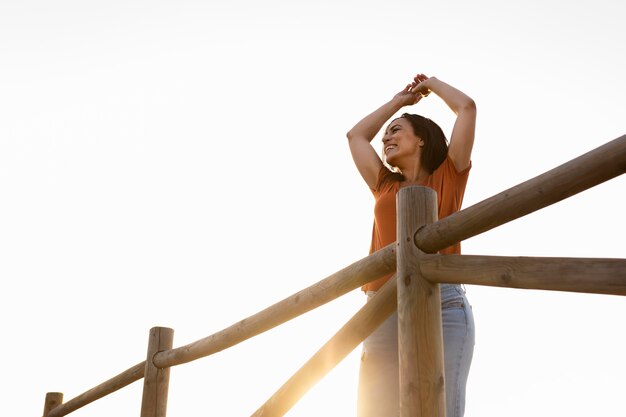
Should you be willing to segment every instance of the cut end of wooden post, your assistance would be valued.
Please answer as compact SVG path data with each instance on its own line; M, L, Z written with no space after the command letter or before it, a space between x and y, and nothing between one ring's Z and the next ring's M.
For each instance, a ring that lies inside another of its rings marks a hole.
M59 392L49 392L46 393L44 409L43 413L43 417L45 417L49 414L51 410L57 407L63 403L63 393Z

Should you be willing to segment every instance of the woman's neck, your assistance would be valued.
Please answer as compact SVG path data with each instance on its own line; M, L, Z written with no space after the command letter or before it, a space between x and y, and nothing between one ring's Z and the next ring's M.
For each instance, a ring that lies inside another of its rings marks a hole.
M412 168L408 168L401 171L406 183L417 183L419 184L424 182L427 178L429 174L427 171L420 166L417 166Z

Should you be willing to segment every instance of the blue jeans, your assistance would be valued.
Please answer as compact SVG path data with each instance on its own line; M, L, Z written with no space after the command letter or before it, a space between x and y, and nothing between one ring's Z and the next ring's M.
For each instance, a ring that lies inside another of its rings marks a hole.
M399 415L399 381L397 312L395 312L376 330L364 341L360 367L358 394L357 417L395 417ZM465 390L473 353L475 333L473 315L464 290L460 285L440 284L442 311L446 397L446 417L463 417L465 408ZM376 294L373 292L367 292L368 300Z

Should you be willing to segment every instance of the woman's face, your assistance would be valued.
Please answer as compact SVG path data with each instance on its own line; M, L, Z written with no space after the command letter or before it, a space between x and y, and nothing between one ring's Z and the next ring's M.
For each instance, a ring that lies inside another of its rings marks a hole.
M383 154L386 161L389 165L402 169L403 166L414 165L417 157L418 162L421 155L421 148L424 144L422 139L416 136L409 121L404 118L397 118L391 122L387 128L383 137Z

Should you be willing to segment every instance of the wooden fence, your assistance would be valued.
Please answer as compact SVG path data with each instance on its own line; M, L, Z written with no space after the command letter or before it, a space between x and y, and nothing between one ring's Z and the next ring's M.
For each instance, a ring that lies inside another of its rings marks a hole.
M385 274L396 271L396 275L254 413L254 417L282 416L315 384L351 352L397 308L399 326L401 417L445 417L445 399L439 283L448 283L619 295L626 295L626 259L474 256L468 255L436 255L437 251L567 198L626 172L626 134L558 167L437 222L437 202L435 192L425 187L409 187L401 189L397 196L398 233L396 242L354 263L311 286L219 332L184 346L173 348L173 329L157 327L150 330L146 359L80 395L64 403L62 393L52 392L46 394L43 417L61 417L143 378L144 382L141 417L165 417L170 368L219 352L286 322L341 296Z

